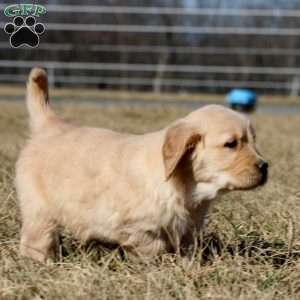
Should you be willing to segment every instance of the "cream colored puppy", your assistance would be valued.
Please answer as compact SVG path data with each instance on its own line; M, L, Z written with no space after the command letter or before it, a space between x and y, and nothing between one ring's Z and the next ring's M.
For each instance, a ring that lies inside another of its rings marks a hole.
M193 242L193 235L201 230L205 215L219 191L249 189L264 183L267 177L267 164L256 149L254 131L247 117L221 106L211 105L195 111L171 124L163 130L142 135L123 134L105 129L79 127L67 124L55 115L49 106L47 79L46 73L40 69L32 69L27 87L27 100L32 136L18 158L16 174L16 183L23 223L20 250L21 254L43 262L52 258L58 233L58 228L64 227L70 230L80 240L98 239L107 242L117 243L123 247L141 255L154 255L165 252L189 247Z

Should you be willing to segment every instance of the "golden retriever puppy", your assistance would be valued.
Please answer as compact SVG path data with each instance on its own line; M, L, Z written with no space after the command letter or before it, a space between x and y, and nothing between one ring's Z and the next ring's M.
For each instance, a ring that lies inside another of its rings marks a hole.
M243 115L221 106L210 105L195 111L171 124L162 130L142 135L124 134L105 129L79 127L68 124L55 115L49 106L47 78L45 71L41 69L33 69L30 74L27 89L27 101L32 135L19 157L16 169L16 184L23 224L21 234L20 251L22 255L44 262L52 259L59 228L66 228L82 241L93 239L115 243L139 255L155 255L170 251L185 249L193 244L193 235L202 229L205 217L213 201L220 191L245 190L256 187L266 182L268 166L256 148L254 131L248 119Z

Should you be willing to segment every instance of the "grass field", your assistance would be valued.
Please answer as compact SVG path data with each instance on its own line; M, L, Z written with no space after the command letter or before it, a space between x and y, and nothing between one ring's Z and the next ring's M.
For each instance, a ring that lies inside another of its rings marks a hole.
M14 166L19 151L28 135L27 126L27 116L24 103L0 102L0 299L131 299L281 299L300 299L300 141L299 136L300 116L284 116L258 115L252 117L256 127L261 151L270 162L270 181L264 188L245 193L235 192L224 197L214 208L210 216L208 227L202 239L202 244L193 260L189 263L179 257L168 255L148 261L134 262L126 259L118 249L111 250L95 244L81 245L68 235L62 236L61 254L57 263L48 266L18 257L18 246L20 222L14 185ZM122 131L141 133L161 128L177 117L184 115L187 111L172 108L135 109L99 108L67 104L56 108L65 118L79 124L102 126Z
M135 91L117 90L103 90L92 88L80 88L74 87L72 88L51 88L51 95L56 98L60 98L75 99L73 98L95 99L100 101L104 99L109 100L113 100L124 101L128 100L149 101L166 101L171 100L175 102L189 101L190 102L197 102L201 101L203 102L224 103L225 94L197 93L175 92L169 93L165 92L159 93ZM295 104L300 105L300 96L268 95L261 94L263 95L259 95L259 102L264 105L268 104L277 105L287 104L291 105ZM24 84L20 85L13 85L9 84L7 85L1 85L1 98L10 97L23 97L25 93Z

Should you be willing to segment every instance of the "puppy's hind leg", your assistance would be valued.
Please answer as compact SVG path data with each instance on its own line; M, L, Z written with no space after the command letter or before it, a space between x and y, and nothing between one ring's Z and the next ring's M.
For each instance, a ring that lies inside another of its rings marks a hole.
M33 211L23 211L23 223L21 232L20 251L21 256L29 257L33 259L44 263L52 261L55 255L56 244L58 240L57 226L53 219L48 215L50 214L46 212L39 208L35 207Z

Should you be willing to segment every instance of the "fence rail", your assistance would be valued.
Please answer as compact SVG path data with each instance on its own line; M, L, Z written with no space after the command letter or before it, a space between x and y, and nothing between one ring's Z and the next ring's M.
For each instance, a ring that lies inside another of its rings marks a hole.
M279 90L292 88L292 83L282 82L271 82L249 81L241 81L219 80L196 80L178 79L167 78L163 79L164 86L197 87L213 87L218 86L226 88L238 87L257 88L257 87L267 89L279 89ZM152 87L154 83L152 78L137 78L103 77L81 76L55 76L55 83L66 83L96 85L104 84L117 85L135 85L148 87ZM7 82L22 83L27 80L27 74L19 75L4 74L0 74L0 81ZM49 77L50 85L54 84Z
M95 32L109 32L132 33L164 33L187 34L225 35L261 35L284 36L290 35L293 36L300 36L300 28L269 28L247 27L221 27L199 26L174 26L152 25L126 25L95 24L61 23L48 23L45 28L49 31L64 31ZM0 27L3 29L6 23L0 21Z
M153 72L157 71L158 65L156 64L134 64L112 63L79 62L47 61L49 62L39 61L25 61L3 60L0 63L0 67L6 67L29 68L36 66L40 66L49 69L94 70L123 71L132 71ZM229 74L237 73L238 74L265 74L274 75L278 74L283 75L300 75L300 68L274 67L261 67L241 66L243 67L235 66L210 66L200 65L196 66L188 65L164 65L164 71L172 73L206 73Z
M73 5L47 5L46 7L48 12L71 13L113 14L124 14L155 15L204 15L215 16L247 16L254 17L252 16L269 17L300 17L300 10L284 9L253 9L217 8L206 8L184 7L169 7L161 6L157 7L145 6L105 6ZM0 4L0 9L4 9L9 5Z
M47 12L63 14L71 13L111 15L116 17L116 24L102 24L92 19L91 23L82 23L75 21L61 23L52 18L52 22L45 22L46 30L52 33L59 32L66 32L66 42L49 42L42 39L38 49L33 50L25 47L19 50L14 49L17 59L13 61L9 55L3 55L11 51L9 43L4 41L0 41L0 67L4 70L0 76L0 82L23 82L26 78L25 72L30 68L38 65L45 68L49 71L51 83L74 84L79 83L89 85L108 84L112 86L145 86L160 90L162 86L171 87L194 87L221 88L244 87L271 90L287 90L296 95L300 87L300 68L297 64L300 55L300 51L297 47L300 34L300 9L284 9L198 8L184 7L116 6L60 5L46 5ZM154 22L148 22L141 24L127 24L123 17L128 15L141 16L146 19L183 16L200 17L205 16L210 18L217 17L250 18L265 18L289 20L286 26L276 26L271 22L253 24L249 27L241 24L222 26L191 26L187 24L158 25ZM268 47L264 44L250 47L239 43L227 47L217 44L213 46L194 46L186 41L192 37L203 39L207 39L236 37L240 39L266 38L279 39L289 38L289 43L277 44L274 48ZM69 60L32 59L32 50L56 55L55 51L72 55L71 51L94 55L105 53L114 53L120 55L119 61L111 62L101 61L101 55L98 62L89 61ZM104 43L89 44L78 41L68 42L68 32L92 34L117 34L120 44ZM189 57L193 55L202 55L206 57L218 56L219 60L224 56L223 62L218 64L209 63L205 64L170 63L168 59L172 55L179 55ZM173 45L166 39L166 45L151 45L150 36L161 35L167 36L169 34L176 36L186 36L185 44ZM232 60L232 56L249 57L251 63L256 60L260 61L264 60L268 63L258 63L254 66L243 62L237 65L226 63L227 58ZM126 57L137 55L150 55L154 57L153 61L158 63L134 63L126 61ZM134 37L138 34L143 34L147 43L141 44L124 43L128 37ZM279 57L284 58L290 64L281 66L275 62ZM21 58L18 51L25 53L28 59ZM1 29L5 26L6 22L0 22ZM8 5L0 4L2 10ZM121 35L127 35L124 40ZM117 71L119 76L113 76ZM222 81L219 76L225 76Z
M300 56L300 52L299 49L287 48L256 48L234 47L214 47L172 46L154 46L126 45L118 44L120 45L107 44L103 45L99 44L89 45L65 43L43 43L39 45L39 50L56 51L62 51L81 50L95 52L108 52L131 53L129 52L138 53L178 53L191 54L222 55L231 55L240 54L252 56L252 55L281 56ZM6 42L0 42L0 49L11 49L11 45ZM28 47L20 49L23 51L33 51Z

